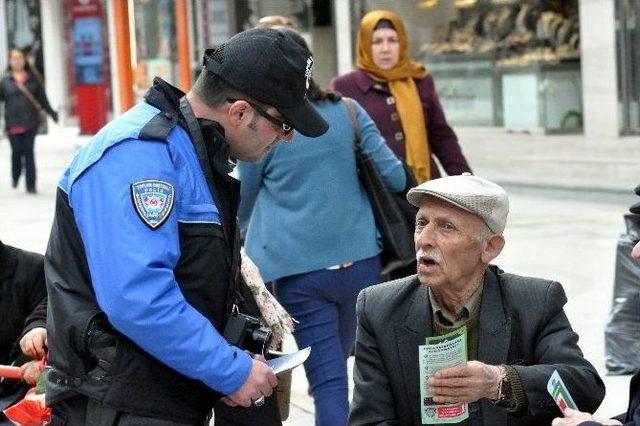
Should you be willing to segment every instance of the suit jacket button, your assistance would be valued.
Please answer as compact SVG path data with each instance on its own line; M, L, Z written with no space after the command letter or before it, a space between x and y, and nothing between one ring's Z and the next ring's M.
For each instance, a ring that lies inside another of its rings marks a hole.
M395 104L395 98L392 96L390 96L386 98L386 102L388 106L389 105Z
M402 132L399 132L395 133L394 137L396 141L400 141L404 139L404 136Z
M399 118L398 113L394 112L390 114L390 119L393 121L397 121Z

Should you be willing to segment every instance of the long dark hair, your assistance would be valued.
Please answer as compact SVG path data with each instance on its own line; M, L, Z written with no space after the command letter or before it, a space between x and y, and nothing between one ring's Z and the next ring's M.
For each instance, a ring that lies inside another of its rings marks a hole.
M309 81L310 86L307 95L308 99L312 101L317 101L328 100L332 102L337 102L342 98L339 94L326 90L322 90L316 83L312 76ZM292 38L295 42L306 50L311 57L312 54L304 38L296 31L290 28L281 27L277 29L283 32Z
M13 47L9 49L8 60L6 71L7 75L11 73L12 71L10 63L10 57L13 51L16 51L21 53L23 57L24 63L24 71L29 74L31 75L33 74L29 61L27 57L27 53L25 49L21 49L17 47Z

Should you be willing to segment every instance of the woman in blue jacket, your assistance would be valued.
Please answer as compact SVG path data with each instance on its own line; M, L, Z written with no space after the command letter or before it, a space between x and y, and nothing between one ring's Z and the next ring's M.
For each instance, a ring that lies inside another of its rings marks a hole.
M331 127L322 137L309 138L296 133L292 143L279 143L259 164L239 163L239 173L242 184L242 200L239 212L240 225L247 228L245 250L258 266L265 281L273 281L276 297L298 322L294 336L300 348L311 346L311 354L304 366L315 401L316 425L343 425L347 424L348 408L347 359L353 348L356 326L355 303L359 291L379 281L381 246L371 207L364 189L359 182L355 164L353 128L345 102L338 95L322 92L311 79L308 97ZM356 103L357 119L359 123L363 151L373 158L386 185L393 191L403 191L406 180L403 166L386 144L384 139L367 113ZM287 32L308 50L303 38L291 30L282 30Z

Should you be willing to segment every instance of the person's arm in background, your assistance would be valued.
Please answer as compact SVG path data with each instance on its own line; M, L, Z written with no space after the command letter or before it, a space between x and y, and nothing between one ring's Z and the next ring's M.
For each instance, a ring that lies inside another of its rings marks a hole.
M47 302L46 292L41 302L37 305L26 319L25 324L19 343L21 349L24 354L37 359L44 357L47 351L46 342L47 335L46 330Z
M248 226L253 208L260 189L263 184L263 177L265 166L272 154L273 150L265 156L262 160L256 163L251 163L238 161L238 175L241 182L241 200L238 211L238 220L241 231L244 235Z
M393 192L400 192L405 188L406 180L406 175L401 162L391 150L386 143L375 124L366 111L355 101L353 101L356 108L356 117L359 123L361 143L363 153L370 155L375 162L378 170L386 186Z
M464 172L471 172L471 169L463 153L458 141L456 134L447 122L442 106L435 88L433 77L430 75L423 79L416 82L422 102L426 104L427 134L432 153L437 157L448 175L458 175Z
M31 77L36 79L37 90L35 94L35 97L45 110L48 115L52 118L54 122L58 123L58 112L53 109L50 104L46 94L45 89L38 81L35 77Z

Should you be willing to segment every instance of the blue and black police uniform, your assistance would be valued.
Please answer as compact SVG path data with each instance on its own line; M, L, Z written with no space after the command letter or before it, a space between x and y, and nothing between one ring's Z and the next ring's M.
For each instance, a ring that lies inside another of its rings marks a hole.
M229 292L239 276L239 241L235 218L239 201L239 182L230 176L229 147L220 124L195 117L182 92L157 78L144 101L102 129L75 157L59 183L54 221L46 257L47 286L49 295L48 337L51 369L46 386L47 403L54 406L70 398L81 396L127 413L190 424L204 424L214 403L223 395L233 394L246 381L252 366L251 357L221 337L230 304Z

